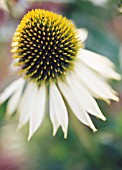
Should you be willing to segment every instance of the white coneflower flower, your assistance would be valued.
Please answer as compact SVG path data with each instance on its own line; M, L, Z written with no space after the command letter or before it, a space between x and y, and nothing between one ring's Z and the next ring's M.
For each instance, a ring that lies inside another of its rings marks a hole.
M49 99L49 113L51 121L53 125L53 134L54 136L61 125L65 138L67 137L68 121L68 111L64 99L65 99L77 118L84 124L90 127L95 133L96 129L90 118L89 114L93 115L105 121L105 118L101 112L94 98L101 99L109 102L110 99L117 101L119 100L114 90L108 85L107 80L110 79L120 80L120 75L115 72L113 63L108 59L100 55L87 50L83 49L83 43L87 37L87 32L82 29L76 29L74 25L71 21L60 15L44 10L37 9L29 12L24 16L15 33L12 44L12 51L15 63L18 67L18 71L21 73L21 77L15 81L9 86L7 87L0 97L0 103L2 103L9 98L7 106L7 114L11 114L17 111L20 115L19 124L19 128L21 127L29 121L29 140L33 134L34 134L41 124L44 117L46 101Z

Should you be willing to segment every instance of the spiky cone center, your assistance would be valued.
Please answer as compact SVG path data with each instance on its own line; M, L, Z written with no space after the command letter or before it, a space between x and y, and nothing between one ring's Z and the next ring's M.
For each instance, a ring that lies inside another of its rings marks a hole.
M22 73L24 77L36 82L39 84L43 81L47 81L51 79L56 81L58 77L59 78L65 77L68 71L72 69L74 64L79 47L79 41L77 37L77 34L76 29L73 23L69 20L62 16L46 10L37 9L29 12L25 15L20 23L17 28L13 38L12 44L12 48L11 52L13 53L13 57L18 59L17 60L16 65L21 67L21 75Z

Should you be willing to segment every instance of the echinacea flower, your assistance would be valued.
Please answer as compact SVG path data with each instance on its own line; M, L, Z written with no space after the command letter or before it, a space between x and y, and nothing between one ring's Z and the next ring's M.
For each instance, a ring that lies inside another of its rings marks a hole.
M21 127L29 121L29 140L41 124L45 114L45 107L48 107L46 104L49 103L49 115L53 126L53 134L54 136L61 125L65 138L67 137L68 121L68 113L66 101L75 115L82 123L90 127L95 133L96 129L89 115L90 114L104 120L106 119L101 112L94 98L105 100L107 103L111 100L118 101L117 93L108 85L108 79L113 79L120 80L120 75L114 71L114 65L110 60L96 53L83 49L85 40L87 37L87 32L82 29L76 29L75 25L69 20L62 16L46 10L37 9L31 11L26 14L20 23L14 35L12 45L12 51L15 65L21 76L7 87L0 97L0 103L2 103L9 98L7 106L7 114L10 115L16 111L20 114L19 123L19 128Z

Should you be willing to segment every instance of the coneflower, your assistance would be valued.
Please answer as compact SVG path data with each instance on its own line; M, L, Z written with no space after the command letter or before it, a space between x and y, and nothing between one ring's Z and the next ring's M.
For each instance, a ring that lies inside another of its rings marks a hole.
M96 129L91 120L89 113L105 121L105 118L101 112L94 98L101 99L109 102L110 99L117 101L119 100L115 92L108 84L108 79L113 79L120 80L120 75L115 72L113 63L108 59L100 55L84 49L84 42L87 37L87 32L83 29L77 29L71 21L62 16L46 10L37 9L31 11L26 14L20 23L14 35L12 45L12 51L15 65L18 69L17 70L20 74L20 78L16 80L9 86L5 90L0 97L0 103L2 103L10 97L7 107L7 113L10 115L16 111L20 113L19 128L21 127L29 121L29 140L33 134L34 134L41 124L45 113L45 107L46 103L49 103L49 112L50 118L53 125L53 134L54 136L61 125L65 138L67 137L68 121L68 111L64 99L65 99L77 118L84 124L90 127L95 133ZM49 102L45 101L49 99Z

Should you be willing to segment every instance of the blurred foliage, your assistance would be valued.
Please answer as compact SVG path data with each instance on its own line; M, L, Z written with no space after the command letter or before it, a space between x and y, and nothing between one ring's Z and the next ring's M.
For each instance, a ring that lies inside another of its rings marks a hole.
M99 104L102 111L107 118L107 122L103 122L92 117L93 122L95 123L98 129L98 132L94 134L86 127L79 122L74 118L70 112L68 139L64 140L61 129L54 138L52 135L52 126L47 114L43 124L37 132L33 137L30 142L26 142L27 138L27 132L23 127L22 133L25 133L25 142L27 143L26 149L28 150L28 160L29 170L50 170L75 170L101 170L122 170L122 105L121 101L117 104L113 102L111 106L109 106L103 102L98 101ZM116 16L120 15L117 9L121 6L120 1L114 0L108 0L105 6L96 5L91 2L87 0L75 0L75 1L64 3L59 4L65 7L63 11L59 7L58 3L58 9L60 9L60 12L75 23L78 28L83 27L88 29L89 35L88 39L86 42L86 48L88 49L109 57L115 64L119 72L121 72L119 62L119 54L121 43L115 35L111 32L109 24L110 24L112 20L116 18ZM6 102L4 105L0 106L0 122L2 124L6 106ZM121 96L121 82L117 83L113 82L113 86L120 92L120 98ZM19 22L20 18L18 20L14 18L12 21L15 25ZM36 3L29 8L33 8Z

